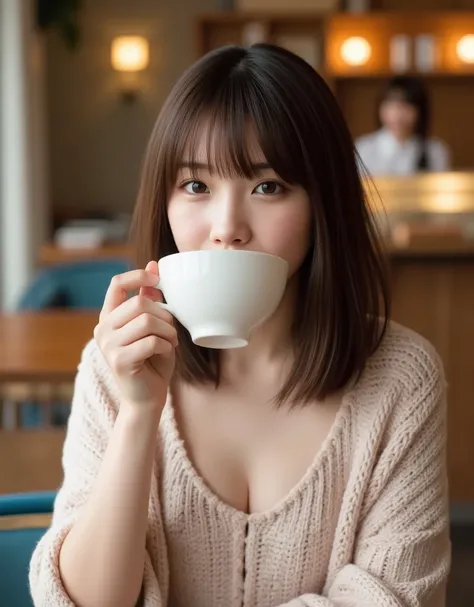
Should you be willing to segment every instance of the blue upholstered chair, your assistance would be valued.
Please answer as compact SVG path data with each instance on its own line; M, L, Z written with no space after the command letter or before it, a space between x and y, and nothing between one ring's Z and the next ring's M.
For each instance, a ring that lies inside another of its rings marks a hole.
M33 603L30 597L28 582L28 575L29 563L36 544L45 532L49 524L49 516L31 516L35 515L47 515L52 513L55 496L55 492L40 492L9 495L0 495L0 604L4 607L32 607Z
M18 310L38 310L56 307L62 307L82 309L101 309L104 298L111 279L116 274L122 273L131 268L128 260L116 259L109 260L90 260L67 263L45 268L39 271L20 299L17 306Z

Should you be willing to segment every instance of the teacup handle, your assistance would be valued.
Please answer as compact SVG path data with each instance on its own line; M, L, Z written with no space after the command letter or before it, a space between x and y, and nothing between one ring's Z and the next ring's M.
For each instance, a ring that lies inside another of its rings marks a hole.
M156 302L158 305L160 307L168 311L168 312L174 316L176 316L175 315L170 306L169 305L169 304L162 302ZM160 290L160 282L159 280L155 288L159 290Z

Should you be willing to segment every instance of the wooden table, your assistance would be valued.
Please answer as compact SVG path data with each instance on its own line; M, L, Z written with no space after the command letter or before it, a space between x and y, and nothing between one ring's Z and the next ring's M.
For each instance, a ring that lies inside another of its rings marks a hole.
M25 312L0 315L0 384L6 382L68 382L74 379L82 350L86 343L92 338L94 328L98 320L98 312L63 311L55 310L42 312Z
M0 493L10 492L55 489L59 486L62 477L61 464L61 455L65 432L63 428L54 429L45 427L29 430L16 429L18 413L17 400L11 400L10 393L21 387L35 394L39 387L50 384L54 387L61 384L73 384L82 350L91 337L98 318L98 312L55 311L25 312L0 316L0 393L8 400L3 412L3 426L9 430L0 430Z

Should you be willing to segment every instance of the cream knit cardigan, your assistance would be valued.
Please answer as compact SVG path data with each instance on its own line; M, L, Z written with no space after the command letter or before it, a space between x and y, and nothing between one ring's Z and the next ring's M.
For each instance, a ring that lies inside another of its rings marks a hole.
M148 513L147 554L145 563L142 604L146 607L437 607L445 606L445 587L450 561L445 445L446 432L445 387L442 366L433 348L417 334L392 323L378 351L372 356L361 379L347 392L331 432L306 473L284 500L267 512L248 515L229 506L214 495L193 467L177 429L171 399L167 403L161 421ZM120 396L112 376L94 341L86 345L78 373L63 457L65 479L57 498L51 527L39 543L31 561L30 586L35 607L57 607L74 605L62 586L58 564L61 545L87 499L99 469L116 419Z

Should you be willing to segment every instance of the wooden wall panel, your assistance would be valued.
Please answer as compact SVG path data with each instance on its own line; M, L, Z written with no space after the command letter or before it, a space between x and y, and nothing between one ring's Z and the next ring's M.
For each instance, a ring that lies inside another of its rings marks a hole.
M393 262L393 275L392 279L394 303L393 316L395 320L411 328L426 337L436 348L443 361L448 385L448 468L451 499L455 501L474 501L474 357L471 350L474 339L474 261L398 261Z

